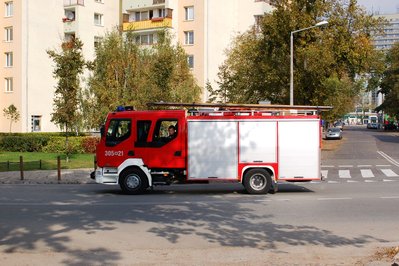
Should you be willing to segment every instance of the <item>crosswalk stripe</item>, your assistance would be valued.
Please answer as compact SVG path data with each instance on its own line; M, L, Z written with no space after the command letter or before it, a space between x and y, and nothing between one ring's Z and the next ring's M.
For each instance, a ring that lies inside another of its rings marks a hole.
M361 174L363 178L370 178L375 177L372 171L370 170L372 169L361 169Z
M328 170L321 170L322 175L324 179L327 179L328 175Z
M398 175L390 169L379 169L388 177L397 177Z
M351 170L339 170L339 178L351 178L350 171Z

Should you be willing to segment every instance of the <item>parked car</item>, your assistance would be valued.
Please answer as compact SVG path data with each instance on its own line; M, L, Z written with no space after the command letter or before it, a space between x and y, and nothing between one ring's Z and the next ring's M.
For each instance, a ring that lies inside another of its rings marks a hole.
M378 129L378 124L376 123L368 123L367 126L368 129Z
M344 123L342 122L336 122L335 124L334 122L334 127L338 128L342 131L343 131L344 125Z
M333 127L335 128L331 128L327 129L326 136L325 134L325 139L342 139L342 130L339 128L337 127Z

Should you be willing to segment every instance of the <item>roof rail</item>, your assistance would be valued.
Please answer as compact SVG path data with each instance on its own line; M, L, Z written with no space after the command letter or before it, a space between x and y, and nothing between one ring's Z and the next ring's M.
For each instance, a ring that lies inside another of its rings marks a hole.
M215 108L219 108L219 111L224 110L238 111L243 110L252 110L252 109L268 111L287 111L291 112L296 110L301 111L314 111L318 112L329 111L334 107L328 106L312 106L292 105L294 106L288 105L276 105L254 104L234 104L212 103L186 103L164 102L151 102L146 104L148 107L155 106L178 107L189 107L193 108L197 107L202 108L206 107Z

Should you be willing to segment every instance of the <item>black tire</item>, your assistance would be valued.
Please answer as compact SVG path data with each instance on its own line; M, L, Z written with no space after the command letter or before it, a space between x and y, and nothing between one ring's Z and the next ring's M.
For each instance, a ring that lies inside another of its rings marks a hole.
M135 195L136 194L142 194L148 187L148 181L146 176L141 170L137 169L127 169L120 174L119 180L119 184L122 190L125 194Z
M244 186L246 190L249 194L267 194L271 188L272 186L272 179L270 175L266 170L262 169L251 169L245 174L243 182Z

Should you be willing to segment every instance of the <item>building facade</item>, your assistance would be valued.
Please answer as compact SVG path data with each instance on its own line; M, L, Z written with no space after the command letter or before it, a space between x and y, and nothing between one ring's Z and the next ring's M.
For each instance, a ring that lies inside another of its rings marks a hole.
M381 50L389 50L395 42L399 41L399 13L395 13L397 14L375 15L375 17L381 17L387 20L388 24L384 27L384 35L378 35L374 37L374 45L376 49Z
M57 82L53 76L54 63L47 54L46 50L60 50L61 43L65 40L76 37L84 42L83 53L86 60L92 60L96 43L106 32L119 25L119 2L114 0L65 0L61 1L47 0L34 1L28 0L2 0L0 4L0 28L3 32L3 40L0 44L0 55L3 65L0 74L1 85L0 96L0 132L7 132L9 128L9 121L3 115L3 109L13 104L20 113L20 120L12 126L12 132L44 132L59 131L58 127L50 121L53 110L53 102L55 87Z
M132 30L137 34L137 42L143 45L150 45L157 41L157 31L164 29L168 29L185 50L188 56L188 63L193 72L199 86L205 88L208 81L214 87L216 87L217 74L220 66L226 58L225 53L234 37L239 33L243 33L255 24L258 18L266 13L271 12L272 8L268 0L151 0L122 0L123 28L125 31ZM208 100L208 93L204 88L203 95L203 101Z

